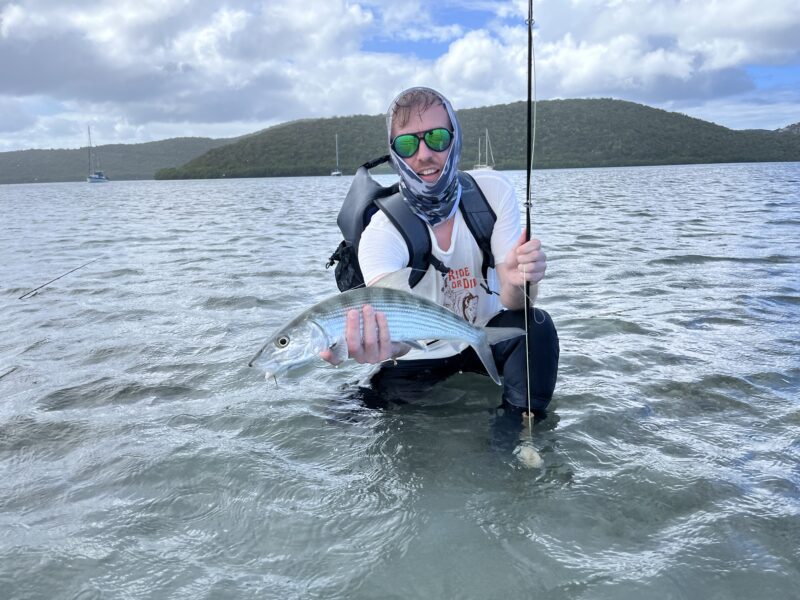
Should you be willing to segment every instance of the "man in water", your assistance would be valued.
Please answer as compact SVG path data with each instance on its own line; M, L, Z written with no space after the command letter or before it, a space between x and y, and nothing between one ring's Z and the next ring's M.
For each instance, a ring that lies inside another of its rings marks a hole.
M393 167L400 177L400 192L411 211L428 225L433 256L450 269L443 275L432 265L412 292L430 299L460 315L469 306L469 313L461 316L480 325L526 328L524 286L530 281L531 305L546 271L546 257L537 238L526 241L520 225L520 213L512 184L500 173L489 169L470 172L497 217L491 236L491 250L495 265L484 280L482 272L483 255L458 208L462 190L456 171L461 151L461 129L452 106L446 98L432 89L419 87L406 90L395 98L387 113L389 151ZM486 372L473 349L454 347L451 343L435 342L426 351L409 349L406 345L391 342L386 316L368 305L348 313L346 334L349 356L360 363L386 363L372 376L371 383L376 390L389 390L399 385L435 383L459 372ZM535 414L546 410L555 388L560 343L553 322L545 310L530 309L527 320L530 373L529 382L524 335L492 346L492 350L499 373L503 376L503 408L519 413L529 407L528 390L530 386L530 407ZM404 238L383 212L376 213L361 236L358 258L365 282L370 285L408 265L409 253ZM336 365L332 352L325 351L321 357Z

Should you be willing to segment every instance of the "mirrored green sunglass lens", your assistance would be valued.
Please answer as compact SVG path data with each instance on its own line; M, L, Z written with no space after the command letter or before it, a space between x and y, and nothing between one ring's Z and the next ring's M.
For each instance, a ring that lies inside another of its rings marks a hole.
M440 128L429 131L425 135L426 144L433 150L438 151L443 151L449 146L451 139L451 133L446 129Z
M402 157L410 157L417 151L419 144L419 139L414 135L400 135L396 138L393 145L396 152Z

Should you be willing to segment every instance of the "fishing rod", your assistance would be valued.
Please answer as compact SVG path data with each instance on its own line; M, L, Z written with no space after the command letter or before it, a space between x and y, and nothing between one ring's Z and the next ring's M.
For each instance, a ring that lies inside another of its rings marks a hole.
M533 80L532 65L533 45L532 41L533 17L533 0L529 0L527 25L528 43L527 84L527 135L526 154L527 158L526 165L526 199L525 203L526 213L526 241L531 240L531 184L533 153L533 142L532 95ZM530 282L525 281L525 305L526 311L530 306L530 298L529 294Z
M531 220L532 192L531 185L535 140L536 101L535 96L535 60L533 48L533 0L529 0L528 5L529 12L527 21L528 47L527 80L527 136L526 153L527 157L526 166L526 199L524 204L526 211L526 242L531 240ZM525 281L525 304L526 312L530 307L530 281Z
M528 44L527 81L527 101L526 182L526 198L524 203L526 215L526 225L525 236L526 242L531 240L531 219L532 195L531 184L535 138L535 100L532 96L535 84L534 70L535 60L533 52L533 0L529 0L527 26ZM532 434L532 424L533 416L531 408L531 373L529 339L529 327L528 316L531 308L530 283L526 278L524 285L524 300L526 361L527 381L527 425L529 438Z
M79 266L43 284L38 287L31 290L27 292L18 298L20 300L31 296L41 289L63 277L80 269L87 266L92 263L96 261L103 257L98 257Z

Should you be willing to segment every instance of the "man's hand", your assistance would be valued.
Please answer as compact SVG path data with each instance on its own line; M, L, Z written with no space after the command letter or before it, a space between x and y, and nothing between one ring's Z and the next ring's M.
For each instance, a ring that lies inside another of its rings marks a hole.
M510 250L506 258L506 264L509 268L509 284L518 286L522 286L526 280L536 284L543 279L547 266L545 253L541 248L541 241L535 238L525 242L525 233L523 232L515 247Z
M350 310L346 317L345 340L347 344L349 357L362 364L376 364L403 355L410 349L406 344L391 342L388 322L385 314L375 310L369 305L364 305L361 311L355 310ZM331 350L326 350L320 353L320 358L336 366L339 362ZM363 317L363 336L361 323Z
M534 300L538 290L537 285L544 277L547 266L545 253L541 248L541 242L537 238L526 242L524 231L515 246L507 253L505 262L499 265L497 270L501 285L501 303L508 309L518 309L524 307L524 285L526 281L532 282L530 293Z

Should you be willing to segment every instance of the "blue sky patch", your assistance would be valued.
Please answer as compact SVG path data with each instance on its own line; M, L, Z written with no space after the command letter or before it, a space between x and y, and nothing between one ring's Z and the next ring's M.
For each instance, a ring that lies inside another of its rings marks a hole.
M752 79L758 89L791 88L800 89L800 65L750 65L744 68L747 73Z
M362 50L370 52L412 55L418 58L428 60L434 60L446 53L450 44L453 40L449 39L442 41L432 38L420 40L397 39L403 37L402 32L395 32L394 36L382 30L376 30L373 36L364 40ZM500 22L495 13L489 10L457 7L445 3L432 6L429 13L434 26L448 28L455 25L461 27L463 35L472 30L489 28L492 24ZM503 22L509 21L504 18ZM520 20L521 25L525 23Z

